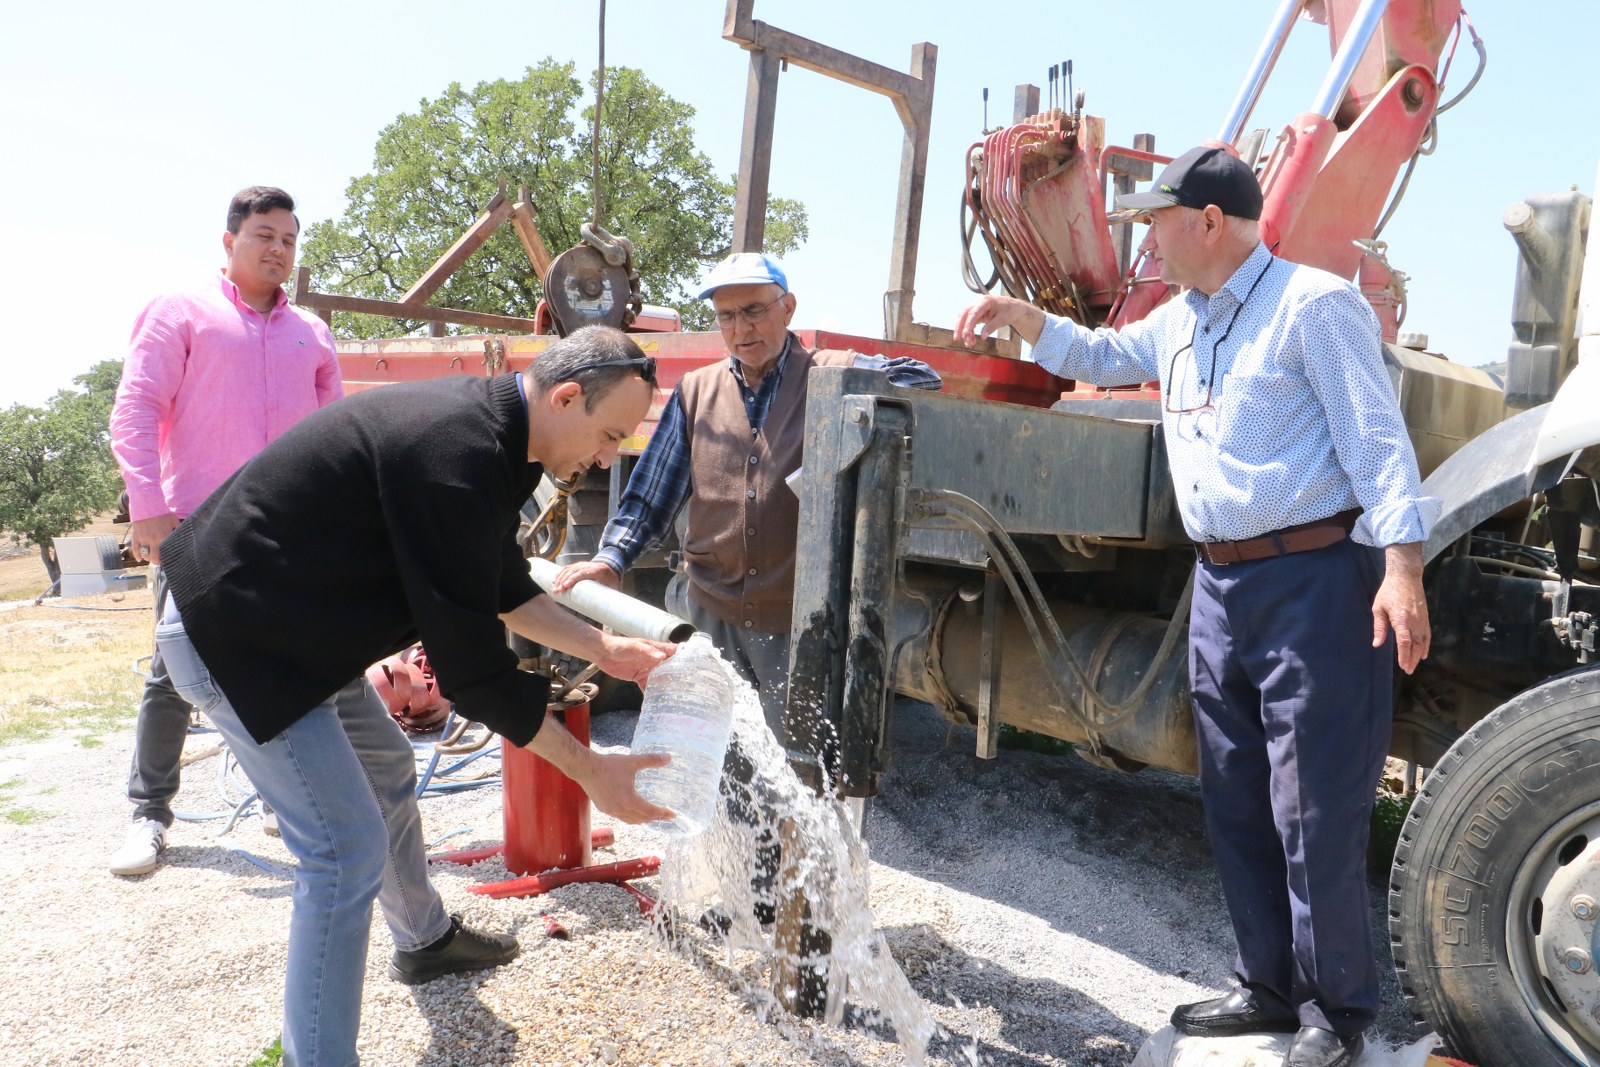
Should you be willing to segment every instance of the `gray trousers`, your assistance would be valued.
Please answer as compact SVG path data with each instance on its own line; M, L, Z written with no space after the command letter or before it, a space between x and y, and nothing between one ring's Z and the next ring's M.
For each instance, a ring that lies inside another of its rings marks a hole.
M789 633L774 634L727 624L690 599L690 621L708 636L737 672L757 690L764 717L780 744L785 743L782 720L788 685ZM752 886L757 896L757 920L770 922L775 909L774 887L780 862L780 848L770 831L776 822L772 799L755 779L755 767L736 739L730 746L725 760L721 794L733 823L759 829L751 842L753 853Z
M741 676L756 689L768 725L782 743L781 721L788 688L789 636L787 632L774 634L741 627L724 622L689 598L690 621L707 636Z
M150 660L150 675L145 684L138 712L127 792L135 806L133 820L150 818L170 827L174 820L172 802L179 789L181 758L191 719L191 705L178 694L171 683L158 645ZM168 594L164 571L158 567L154 569L153 586L156 620L160 620Z

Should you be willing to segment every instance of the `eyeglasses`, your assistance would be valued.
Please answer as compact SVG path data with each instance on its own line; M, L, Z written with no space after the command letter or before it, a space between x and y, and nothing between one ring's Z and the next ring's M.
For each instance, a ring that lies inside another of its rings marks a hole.
M747 323L752 324L759 322L766 316L773 305L781 301L788 294L784 293L773 300L765 303L750 304L742 308L729 310L719 310L715 312L715 319L719 327L726 329L732 326L740 319Z
M1200 404L1192 407L1174 408L1171 402L1171 393L1177 359L1183 353L1193 349L1199 326L1198 317L1191 335L1191 341L1174 352L1170 362L1163 393L1163 404L1165 412L1175 414L1189 414L1212 409L1212 398L1215 385L1217 355L1222 345L1226 341L1246 304L1276 259L1269 256L1269 261L1252 283L1245 296L1235 308L1225 329L1212 347L1210 364L1206 379L1202 382L1206 387L1205 400Z
M585 375L611 368L636 367L640 377L653 388L657 387L656 370L656 358L650 355L622 360L590 364L576 369L560 377L556 381L566 381L577 380Z

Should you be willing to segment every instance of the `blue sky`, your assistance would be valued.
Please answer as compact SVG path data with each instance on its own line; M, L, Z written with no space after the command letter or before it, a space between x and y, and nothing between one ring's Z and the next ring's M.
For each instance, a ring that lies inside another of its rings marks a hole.
M515 76L547 55L592 69L596 54L594 2L367 3L293 0L264 7L178 0L146 7L94 1L72 5L35 5L7 16L8 58L0 68L0 242L0 298L8 341L0 350L0 403L40 402L96 361L122 356L134 314L156 292L205 278L221 263L220 230L228 196L248 183L280 184L298 199L303 224L340 214L348 179L367 170L378 130L448 84ZM915 308L917 319L948 327L970 297L960 282L957 214L965 152L983 124L981 89L991 89L990 123L1004 118L1015 83L1044 83L1047 67L1070 57L1089 112L1104 116L1112 144L1146 131L1170 154L1214 135L1277 4L1272 0L1104 2L757 0L757 19L903 70L916 40L939 45L934 121ZM1600 5L1588 0L1500 1L1468 9L1489 49L1489 68L1472 96L1442 118L1438 152L1422 160L1400 212L1385 233L1393 263L1412 277L1408 328L1429 333L1432 348L1470 365L1500 360L1507 341L1514 246L1499 224L1503 208L1526 195L1577 186L1592 195L1600 153ZM812 220L811 241L788 260L800 326L878 335L892 229L901 129L887 101L796 68L781 77L772 191L804 201ZM723 173L735 172L748 58L720 36L724 10L719 0L609 0L606 61L640 68L670 94L696 108L698 141ZM1277 129L1308 105L1327 66L1326 30L1301 22L1250 125ZM1446 86L1447 96L1464 85L1475 57L1464 46Z

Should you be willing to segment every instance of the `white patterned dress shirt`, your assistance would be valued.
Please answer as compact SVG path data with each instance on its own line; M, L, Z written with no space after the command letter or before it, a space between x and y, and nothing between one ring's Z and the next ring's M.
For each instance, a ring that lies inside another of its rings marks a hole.
M1110 386L1157 380L1161 386L1165 443L1180 512L1189 537L1197 541L1244 540L1355 508L1363 511L1352 537L1373 546L1423 541L1441 510L1440 500L1421 496L1416 461L1381 354L1379 327L1371 308L1351 284L1327 272L1277 259L1261 243L1222 288L1210 297L1192 288L1121 331L1091 330L1050 314L1033 353L1034 361L1059 376Z

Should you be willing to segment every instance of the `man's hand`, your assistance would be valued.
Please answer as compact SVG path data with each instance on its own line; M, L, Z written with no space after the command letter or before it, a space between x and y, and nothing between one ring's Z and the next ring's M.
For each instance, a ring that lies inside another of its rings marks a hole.
M579 782L596 808L606 814L628 823L639 823L671 820L675 813L642 797L635 788L635 776L641 769L664 766L671 762L671 757L663 753L635 755L624 753L596 753L596 762L590 775Z
M620 575L604 562L591 560L567 565L558 571L552 583L552 592L559 594L566 593L579 582L585 580L595 580L613 589L620 589Z
M1385 576L1372 605L1374 649L1383 644L1390 629L1394 631L1399 666L1409 675L1427 655L1431 645L1431 632L1422 577L1423 566L1420 543L1387 546L1385 550Z
M969 347L989 338L1001 327L1011 326L1031 344L1037 343L1046 322L1044 314L1041 310L1023 301L1007 296L987 295L974 302L962 311L958 317L954 331L956 338Z
M586 622L548 596L535 596L512 611L498 616L509 628L527 638L595 664L613 677L642 684L652 669L675 652L676 646L666 643L607 634Z
M605 634L601 634L602 654L593 661L606 673L613 677L643 685L653 669L676 652L676 646L669 643Z
M128 536L129 547L135 559L142 560L154 565L160 565L159 543L177 528L179 521L175 515L169 513L134 521L130 524Z
M664 766L671 761L665 753L643 755L599 753L580 743L552 716L547 716L528 748L548 761L582 787L592 803L603 813L630 823L668 820L674 817L673 811L647 801L635 789L635 776L641 769Z

